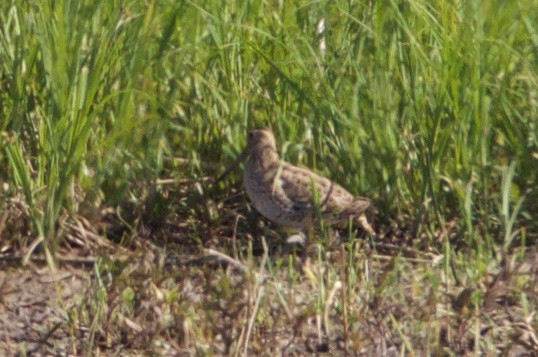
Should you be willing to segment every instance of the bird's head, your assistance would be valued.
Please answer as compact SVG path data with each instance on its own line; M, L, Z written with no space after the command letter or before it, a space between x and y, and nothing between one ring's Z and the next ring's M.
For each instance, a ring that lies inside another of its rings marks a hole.
M260 152L268 148L276 151L276 143L274 135L270 129L255 129L248 132L248 139L247 146L244 153L244 160L253 153L258 151Z
M237 159L226 169L224 173L217 178L216 182L220 181L239 165L239 164L247 159L252 155L260 155L266 150L270 150L273 155L276 155L276 143L274 135L270 129L254 129L249 132L247 138L247 146Z

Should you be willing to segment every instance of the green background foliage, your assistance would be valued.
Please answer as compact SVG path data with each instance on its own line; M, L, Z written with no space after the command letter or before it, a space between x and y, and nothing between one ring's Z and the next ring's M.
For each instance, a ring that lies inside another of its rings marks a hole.
M217 175L224 163L232 160L244 145L247 128L270 126L275 132L285 159L313 168L341 183L353 193L373 197L379 210L378 226L388 219L413 220L413 233L434 232L454 219L464 232L463 239L477 247L486 241L488 249L498 244L506 248L536 236L537 171L538 15L535 1L373 1L327 1L305 2L275 1L149 1L62 1L4 1L0 6L0 127L1 133L0 178L8 184L4 197L22 194L32 220L34 234L53 251L60 238L55 225L65 214L85 214L84 208L120 204L164 176L178 179ZM315 31L322 18L326 29L321 35ZM174 166L174 157L184 164Z

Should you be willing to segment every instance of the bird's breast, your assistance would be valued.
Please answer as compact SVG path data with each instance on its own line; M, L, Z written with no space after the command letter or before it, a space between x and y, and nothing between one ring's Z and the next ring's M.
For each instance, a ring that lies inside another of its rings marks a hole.
M278 224L293 227L301 226L300 217L297 217L297 213L293 211L293 204L285 194L282 188L282 181L278 172L278 166L271 170L257 170L253 168L246 168L244 175L244 184L245 190L253 206L265 217Z

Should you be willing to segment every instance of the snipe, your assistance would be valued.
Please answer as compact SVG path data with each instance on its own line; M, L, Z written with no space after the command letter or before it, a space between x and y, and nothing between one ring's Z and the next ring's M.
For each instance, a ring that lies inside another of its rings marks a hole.
M272 221L283 226L295 228L304 231L313 227L319 218L331 224L345 224L351 218L369 233L374 234L364 215L365 210L370 206L370 199L362 197L355 197L338 184L307 169L294 166L280 159L276 149L276 143L273 133L267 129L257 129L249 132L247 147L239 157L218 179L219 181L248 157L244 172L244 187L254 207L263 215Z

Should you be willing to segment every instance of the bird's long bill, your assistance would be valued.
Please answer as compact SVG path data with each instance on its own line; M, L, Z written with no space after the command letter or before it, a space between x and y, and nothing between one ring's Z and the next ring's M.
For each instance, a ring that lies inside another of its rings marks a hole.
M248 146L233 163L219 176L215 182L216 183L220 182L223 179L232 171L236 169L239 165L241 163L247 159L249 155L249 151Z

